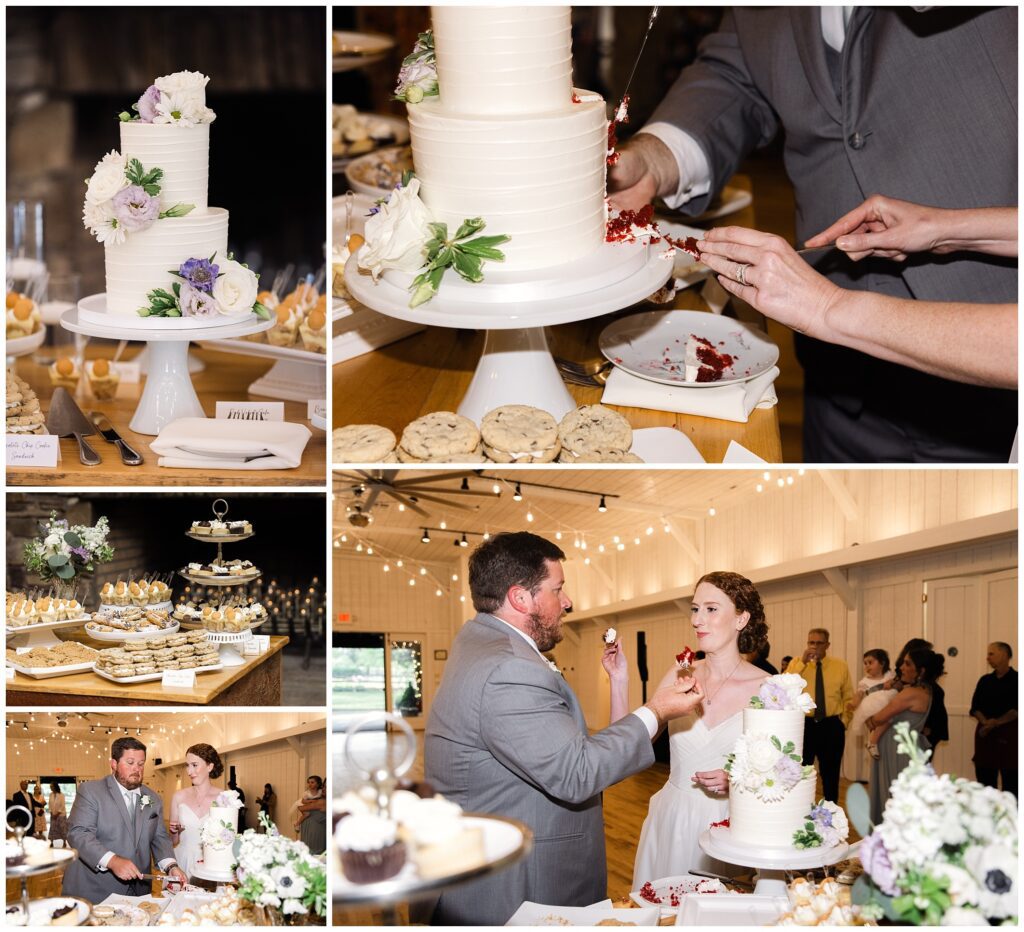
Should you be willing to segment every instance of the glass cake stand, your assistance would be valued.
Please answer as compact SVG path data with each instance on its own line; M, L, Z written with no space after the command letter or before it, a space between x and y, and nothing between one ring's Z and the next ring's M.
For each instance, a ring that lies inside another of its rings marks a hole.
M758 895L786 897L787 893L786 872L824 867L846 859L850 845L844 843L829 847L816 847L802 850L790 847L784 848L760 848L732 841L730 830L724 827L705 830L698 839L701 849L710 856L726 863L757 868L754 893Z
M538 270L536 281L520 281L522 276L502 271L496 262L484 266L485 282L473 284L465 282L449 269L434 299L410 310L408 285L412 277L388 271L375 284L369 274L360 272L355 255L345 265L345 284L355 300L387 316L423 325L486 331L482 356L457 412L479 425L484 413L506 404L526 404L545 410L558 420L577 406L557 370L548 345L544 327L588 319L625 308L646 298L663 286L674 270L670 251L666 245L604 244L591 255L553 269Z
M158 435L165 426L183 417L206 417L191 381L188 359L188 346L191 341L203 338L228 338L256 333L272 328L274 320L261 320L250 315L244 319L217 326L190 326L179 317L172 326L155 327L149 318L129 318L118 322L115 316L101 322L96 318L106 313L106 294L96 294L80 300L77 309L68 310L61 318L61 326L74 333L106 339L143 342L148 344L147 376L144 389L130 424L131 430L144 435Z

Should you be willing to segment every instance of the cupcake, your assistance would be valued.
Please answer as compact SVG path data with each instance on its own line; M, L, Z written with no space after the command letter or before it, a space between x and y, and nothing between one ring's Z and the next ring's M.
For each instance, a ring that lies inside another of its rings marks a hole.
M57 605L56 600L48 597L44 597L36 600L35 605L36 613L41 623L47 624L57 621Z
M113 595L112 604L119 606L127 606L130 601L130 594L128 586L125 582L119 580L113 588Z
M280 298L272 291L268 290L258 292L257 301L269 310L274 310L280 302Z
M326 354L326 313L317 306L300 325L299 330L305 350Z
M5 839L5 861L7 867L17 866L25 862L25 853L20 844L15 839Z
M102 587L100 593L100 600L102 604L108 605L113 604L114 590L114 585L107 581Z
M278 346L292 346L295 342L302 315L292 298L287 298L276 307L277 322L267 333L267 339L270 344Z
M28 296L15 292L8 292L6 300L6 336L9 340L27 336L37 331L41 325L41 317L35 304Z
M86 374L94 397L99 401L108 401L113 400L117 393L120 377L106 359L98 359L86 363Z
M148 593L138 582L133 581L128 585L129 599L130 603L135 606L142 607L148 604Z
M343 818L338 824L335 834L335 840L338 845L343 872L348 880L354 883L365 884L379 882L395 876L405 864L406 854L405 844L397 840L397 823L377 815L365 814L355 814Z
M62 387L72 393L76 391L81 374L79 368L73 360L67 357L60 357L48 369L49 376L53 387Z

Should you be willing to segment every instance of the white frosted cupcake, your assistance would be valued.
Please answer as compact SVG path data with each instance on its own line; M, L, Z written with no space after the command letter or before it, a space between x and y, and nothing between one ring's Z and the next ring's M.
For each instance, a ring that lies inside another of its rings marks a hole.
M335 840L338 847L343 871L349 881L360 884L375 883L395 876L406 862L406 846L396 838L398 827L395 822L377 815L365 814L348 815L340 821L335 832Z

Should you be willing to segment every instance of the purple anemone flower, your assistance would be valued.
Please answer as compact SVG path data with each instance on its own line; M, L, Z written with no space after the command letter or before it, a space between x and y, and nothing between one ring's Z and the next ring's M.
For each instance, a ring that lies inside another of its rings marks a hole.
M190 285L197 290L211 294L220 269L209 260L200 258L190 258L181 264L178 274Z

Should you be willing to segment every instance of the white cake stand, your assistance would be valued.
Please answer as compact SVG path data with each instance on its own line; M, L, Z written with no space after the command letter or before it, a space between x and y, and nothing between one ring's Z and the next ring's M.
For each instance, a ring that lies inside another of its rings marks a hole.
M221 883L237 883L235 871L215 871L205 868L203 862L199 861L193 866L192 875L201 879Z
M829 847L820 847L803 850L790 847L782 848L760 848L732 841L729 829L722 827L703 831L699 838L700 848L710 856L727 863L758 868L754 894L769 896L786 896L787 886L786 871L806 870L830 865L842 860L848 855L849 845L845 843Z
M7 626L4 631L9 647L34 648L53 648L63 642L55 635L54 631L84 626L92 618L88 613L76 619L66 620L15 627Z
M103 324L82 317L103 312L106 308L106 294L98 294L81 300L77 309L69 310L61 317L61 325L71 332L108 339L146 342L148 346L148 374L143 392L130 424L131 430L144 435L158 435L165 426L183 417L206 417L191 381L188 362L188 346L190 341L204 337L226 338L260 332L273 326L274 320L263 321L253 317L219 326L196 329L180 329L169 327L144 329L134 325Z
M457 412L479 424L484 414L504 404L527 404L547 411L558 420L577 407L558 372L547 343L544 327L587 319L627 307L655 293L671 275L673 264L663 243L650 247L622 244L604 244L593 255L551 270L539 270L536 281L522 282L493 263L484 264L485 282L472 285L461 280L454 271L447 272L437 295L430 301L410 310L408 284L411 278L387 273L374 283L369 274L360 272L355 255L345 264L345 283L354 299L387 316L424 325L486 330L484 348L469 388Z

